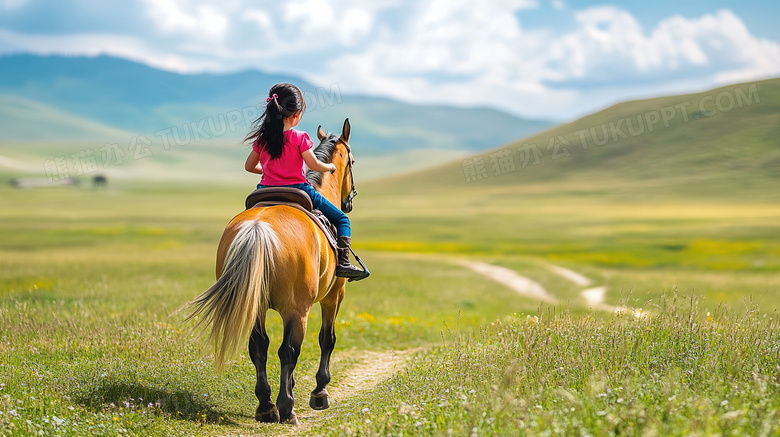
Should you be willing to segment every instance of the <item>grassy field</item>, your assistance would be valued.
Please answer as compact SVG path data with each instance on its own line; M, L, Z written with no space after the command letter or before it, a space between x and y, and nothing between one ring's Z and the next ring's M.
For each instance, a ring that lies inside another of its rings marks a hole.
M549 281L544 263L558 264L586 274L595 284L608 286L607 300L615 304L630 295L635 300L657 299L661 294L676 290L699 295L709 304L740 304L743 298L751 299L767 312L777 309L780 290L780 207L773 202L732 199L656 199L640 202L600 195L583 196L565 192L565 186L546 185L537 193L538 187L468 187L453 194L437 189L411 197L392 193L382 187L369 187L362 192L370 192L354 215L358 247L387 251L446 253L479 257L518 270L523 274ZM551 289L560 289L571 297L575 291L565 292L569 284L550 284Z
M460 196L416 207L370 188L361 192L353 216L357 245L374 272L370 280L350 285L339 320L333 385L360 360L360 351L423 347L433 352L419 355L405 372L363 396L336 406L312 433L354 431L368 434L469 432L531 433L544 429L572 435L576 431L630 433L650 425L662 435L676 429L707 434L721 428L772 434L773 412L778 403L777 373L780 362L775 313L779 282L775 253L778 208L767 204L738 209L725 204L681 214L674 205L633 208L594 201L585 209L572 198L528 197L520 207L504 210L478 197ZM254 425L253 367L244 353L235 358L221 375L214 372L209 353L170 314L213 282L214 253L221 230L242 204L245 188L129 183L102 191L60 188L19 191L0 187L0 375L0 432L10 435L81 435L85 434L204 435L249 432L278 433L278 428ZM577 286L548 270L551 262L585 273L597 285L608 285L607 303L626 301L660 317L645 321L614 318L588 309ZM543 284L560 302L544 307L447 260L461 256L508 267ZM302 409L316 369L318 312L314 309L298 369L297 398ZM685 367L651 367L671 351L696 357L696 380L684 380ZM661 303L677 289L681 296L696 295L696 328L678 329L690 302ZM273 351L280 340L280 322L275 314L269 321ZM625 353L629 368L607 363L613 353ZM721 417L699 423L686 422L693 412ZM275 354L270 354L271 386L278 384ZM479 213L449 216L449 212L468 208ZM758 413L743 412L751 402L764 408ZM628 394L600 395L621 386ZM656 378L653 387L640 387L649 378ZM554 363L548 357L566 350ZM558 367L580 371L555 373ZM538 353L531 345L548 345ZM581 413L564 414L564 406ZM707 372L722 377L702 379ZM707 321L708 310L718 323ZM737 367L737 356L748 360Z
M780 435L780 364L777 319L751 311L737 313L697 311L695 302L688 311L681 311L673 301L655 317L639 319L629 315L603 319L556 314L534 318L516 315L503 318L472 336L456 331L447 334L444 346L430 354L422 355L411 368L381 385L375 391L351 402L351 407L311 433L329 435L651 435L677 436L694 435Z
M215 248L222 229L243 202L244 189L171 187L167 189L140 185L97 191L86 189L59 189L19 191L1 187L0 288L0 400L0 433L80 435L90 433L112 436L121 432L156 435L203 433L218 434L242 429L240 424L254 421L254 370L244 353L235 359L223 374L215 374L209 355L170 314L213 282ZM334 384L352 363L350 351L411 347L440 343L442 330L447 326L478 327L509 311L532 311L536 304L516 299L512 291L500 289L477 274L434 259L420 260L400 255L364 252L364 257L374 271L371 281L351 285L339 318ZM299 366L297 396L305 401L316 369L319 314L315 308ZM268 323L273 345L281 340L280 321L274 312ZM278 385L278 372L271 370L272 385ZM279 367L272 352L268 368Z

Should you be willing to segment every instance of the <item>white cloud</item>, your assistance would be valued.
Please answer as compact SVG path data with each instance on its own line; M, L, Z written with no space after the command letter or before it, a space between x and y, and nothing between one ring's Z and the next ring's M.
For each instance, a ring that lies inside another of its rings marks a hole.
M512 7L533 7L529 3L501 4L479 4L462 1L434 0L415 4L406 26L375 40L358 53L347 53L333 61L329 70L320 76L326 82L343 81L343 90L382 93L413 101L498 106L516 113L557 117L581 114L614 100L662 92L683 85L693 88L713 86L732 80L747 80L780 74L780 44L752 36L739 18L726 9L691 20L676 15L661 21L649 32L645 31L635 17L625 10L611 6L596 7L576 12L576 29L560 35L524 30L511 12ZM605 96L594 98L593 88L600 88Z
M45 55L75 55L96 56L104 54L141 62L165 70L185 73L197 69L213 69L216 65L216 60L194 60L190 57L176 54L163 49L156 48L137 38L103 33L76 34L63 36L35 35L26 35L0 29L0 45L5 53L30 52Z
M341 43L345 45L351 45L360 38L368 34L373 26L373 17L371 13L363 9L355 8L351 8L345 12L338 33Z
M216 5L204 4L193 4L193 2L184 2L177 0L145 0L148 13L159 29L167 33L184 32L193 37L202 35L213 38L223 36L228 24L228 18L220 12L220 8ZM191 10L185 10L188 5Z
M599 6L577 11L560 0L542 0L558 14L574 19L569 29L527 29L516 17L526 9L539 8L538 0L497 0L483 3L470 0L379 0L368 2L357 0L290 0L283 2L251 2L243 0L127 0L143 7L147 20L138 24L138 31L115 34L88 31L52 36L0 30L0 52L28 51L42 53L95 54L110 53L175 71L221 71L252 67L301 75L324 84L338 83L342 91L390 96L416 102L497 106L518 114L560 118L581 114L615 100L681 89L705 88L723 83L780 75L780 44L753 36L743 22L729 9L695 18L672 16L645 30L631 13L616 6ZM23 5L26 0L0 0L2 7Z
M295 0L284 3L281 13L281 18L288 30L285 34L284 47L288 50L310 50L314 48L332 47L350 47L359 43L372 32L375 17L379 9L384 5L380 2L362 2L350 0L343 1L311 0Z
M286 22L299 24L308 22L315 26L320 25L327 24L333 21L334 17L334 13L332 8L326 0L301 0L297 1L291 1L286 3L284 9L284 18Z
M546 75L548 83L577 81L604 86L614 83L636 82L654 87L673 81L686 80L698 86L710 86L736 80L748 80L780 74L780 44L752 36L739 18L730 11L723 10L694 19L673 16L661 21L647 36L636 20L628 12L612 7L590 8L577 14L579 29L550 43L550 55L545 64L549 69Z
M535 2L521 1L478 3L467 0L434 0L426 3L416 3L404 21L405 25L391 33L386 33L356 56L346 55L355 62L368 62L374 65L376 71L389 75L407 76L416 74L437 73L452 75L476 75L485 74L494 66L505 64L507 59L515 59L522 46L517 44L522 33L518 22L512 11L534 6Z

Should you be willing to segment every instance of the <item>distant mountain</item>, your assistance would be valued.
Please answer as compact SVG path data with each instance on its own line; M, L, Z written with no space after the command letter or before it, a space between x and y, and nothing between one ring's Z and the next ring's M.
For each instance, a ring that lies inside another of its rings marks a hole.
M175 118L162 113L166 105L176 105L215 108L239 108L256 103L273 83L289 81L310 85L297 78L251 71L227 75L183 75L160 70L127 60L105 56L93 57L77 57L15 55L0 57L0 94L15 95L38 101L65 111L109 125L137 132L150 131L169 127Z
M313 134L318 124L333 131L339 130L344 119L350 117L353 127L353 140L367 156L381 156L421 150L435 150L460 152L483 150L552 126L551 122L521 119L494 109L415 105L381 98L341 94L338 85L318 89L310 83L297 77L248 71L232 74L179 74L160 70L127 60L105 56L79 57L14 55L0 57L0 95L22 98L29 102L38 102L65 113L102 124L107 128L146 134L155 141L154 133L166 129L183 141L194 138L240 140L248 131L248 125L258 114L251 107L265 101L266 94L271 85L280 82L290 82L299 86L306 95L310 107L299 127ZM46 124L59 121L40 117L41 130L30 129L30 139L41 139L42 132L52 131ZM11 139L4 131L0 131L0 139ZM13 139L19 139L20 128L14 130ZM225 123L234 123L223 133ZM48 139L58 139L56 134Z
M415 193L424 185L431 196L439 196L446 192L470 190L481 193L498 190L505 194L505 199L521 199L525 190L537 190L541 187L578 193L622 193L626 196L644 199L651 195L735 196L742 199L780 199L780 78L728 86L700 93L624 102L577 120L487 151L414 174L377 181L371 190L401 195Z

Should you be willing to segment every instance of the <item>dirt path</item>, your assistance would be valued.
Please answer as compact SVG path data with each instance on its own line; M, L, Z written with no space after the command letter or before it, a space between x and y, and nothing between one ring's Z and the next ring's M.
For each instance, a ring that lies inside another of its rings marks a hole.
M579 286L584 287L588 287L592 283L590 279L581 274L566 268L552 264L548 266L550 270L569 280Z
M584 299L591 308L598 310L610 312L620 312L621 308L605 304L604 303L607 287L603 286L599 286L585 289L580 292L580 296ZM560 266L549 264L548 268L555 273L567 279L580 287L587 287L591 285L593 281L581 274L566 268Z
M522 296L550 303L556 303L557 299L553 296L540 284L526 277L519 275L516 271L503 267L472 260L445 255L410 253L404 253L403 256L410 258L439 261L467 268L499 283L509 288ZM396 256L400 253L394 253Z
M261 435L280 436L297 436L320 424L334 413L344 401L354 396L371 390L383 381L404 369L413 355L425 348L417 348L403 351L358 351L350 353L340 352L342 361L356 359L357 363L350 367L342 377L336 382L331 383L328 388L330 396L331 408L320 411L312 410L308 404L309 400L308 393L304 396L297 392L295 412L301 425L297 426L274 424L263 424L252 421L240 425L241 429L225 435L237 437ZM339 372L339 362L332 362L332 368L334 372Z
M460 259L452 260L457 264L468 268L508 287L521 295L551 303L556 302L556 299L551 295L538 283L518 274L513 270L499 266L473 261Z
M486 276L506 286L524 296L533 298L552 303L556 302L555 298L538 283L517 273L513 270L499 266L463 259L449 259L455 264L466 267L476 272ZM580 292L580 296L585 300L590 307L596 310L610 312L630 312L638 317L642 317L642 310L620 306L615 306L604 303L607 286L598 286L584 289ZM588 287L592 285L591 279L575 271L557 265L550 264L546 265L550 270L580 287Z
M332 383L328 388L331 404L337 406L353 396L369 391L385 380L402 370L408 363L411 357L423 348L401 351L357 351L355 358L359 359L358 363L350 368L347 374L336 383ZM308 398L300 400L298 405L305 405L296 409L300 425L296 427L289 427L286 432L279 435L298 435L321 423L333 414L333 405L329 410L315 411L308 407Z
M537 282L518 274L513 270L503 267L465 259L448 259L453 263L468 268L508 287L523 296L541 300L550 303L556 302L555 298ZM623 306L615 306L604 303L607 286L598 286L583 289L579 294L592 309L615 313L631 313L637 317L643 317L642 309L631 308ZM593 284L590 279L575 271L557 265L550 264L546 265L550 270L580 287L588 287Z
M580 295L585 299L592 308L604 311L613 312L619 311L619 308L611 305L604 304L604 297L607 291L607 287L603 286L585 289L581 291Z
M329 389L333 397L337 399L345 399L365 391L369 390L384 380L403 370L408 363L413 354L422 350L422 348L410 349L412 350L379 352L373 351L361 351L360 355L362 359L356 366L352 367L347 375L340 382Z
M642 308L631 308L624 306L615 306L604 303L605 297L607 290L607 286L600 286L583 289L580 294L590 307L597 310L615 313L630 313L639 318L644 316ZM592 281L588 278L574 271L555 265L549 265L550 270L569 280L579 286L584 287L591 285Z

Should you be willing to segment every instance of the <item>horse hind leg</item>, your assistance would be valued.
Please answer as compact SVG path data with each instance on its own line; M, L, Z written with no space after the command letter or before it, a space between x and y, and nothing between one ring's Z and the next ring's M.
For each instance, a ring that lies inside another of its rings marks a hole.
M256 376L257 380L255 388L255 394L259 402L256 412L255 417L257 421L269 423L275 423L280 421L279 413L276 406L271 400L271 389L268 381L266 368L269 339L266 332L264 320L258 320L251 334L249 344L249 355L256 369Z
M328 299L321 301L322 315L322 324L319 336L319 342L321 353L319 368L316 375L317 387L312 391L309 406L315 410L323 410L329 408L330 405L327 387L331 379L331 374L329 366L332 353L334 349L336 340L335 329L335 321L338 311L342 293L338 293L339 298L332 300Z
M284 331L283 340L278 352L281 367L280 380L280 388L276 404L279 412L280 422L295 425L299 423L294 412L294 401L292 389L295 383L293 375L301 349L302 342L305 335L307 318L308 314L300 316L288 317L283 317L284 321Z

